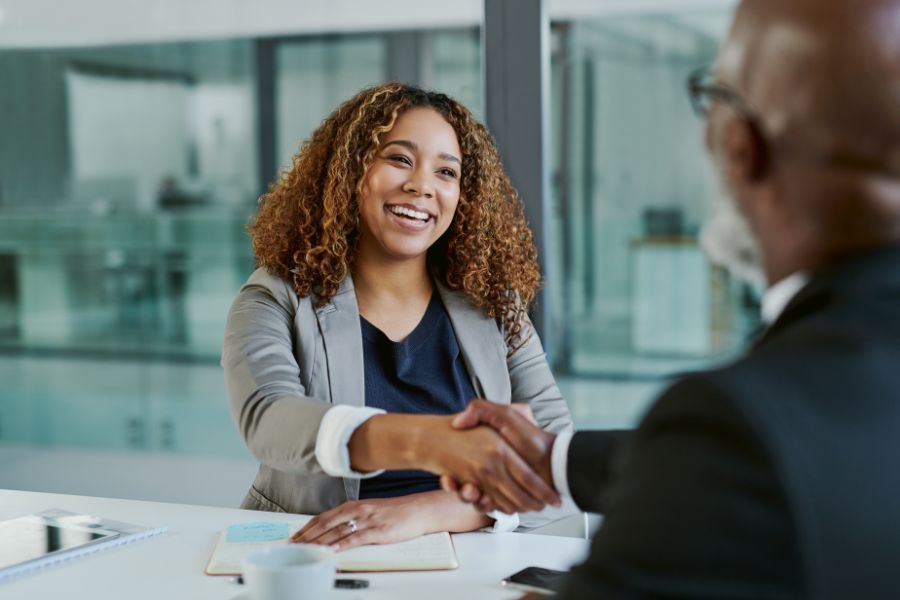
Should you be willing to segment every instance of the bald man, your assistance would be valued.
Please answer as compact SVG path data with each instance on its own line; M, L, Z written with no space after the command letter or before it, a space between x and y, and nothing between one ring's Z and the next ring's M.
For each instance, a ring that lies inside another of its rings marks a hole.
M693 76L690 87L697 107L707 116L707 142L727 193L702 239L713 258L745 273L759 269L768 283L762 310L769 325L763 339L742 359L722 369L683 378L660 397L626 445L611 480L605 522L594 538L588 560L572 571L559 600L598 598L892 598L900 596L900 0L745 0L739 4L734 25L710 74ZM505 408L478 401L456 421L461 428L481 421L496 427L543 478L587 508L596 505L605 470L602 434L587 432L553 438Z

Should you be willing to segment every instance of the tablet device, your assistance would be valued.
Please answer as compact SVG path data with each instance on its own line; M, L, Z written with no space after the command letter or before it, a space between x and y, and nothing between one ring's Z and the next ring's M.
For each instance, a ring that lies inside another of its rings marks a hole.
M75 515L70 519L63 517L55 518L37 515L23 517L0 522L0 570L10 567L53 556L72 550L82 548L118 537L120 532L108 530L90 522L80 515Z

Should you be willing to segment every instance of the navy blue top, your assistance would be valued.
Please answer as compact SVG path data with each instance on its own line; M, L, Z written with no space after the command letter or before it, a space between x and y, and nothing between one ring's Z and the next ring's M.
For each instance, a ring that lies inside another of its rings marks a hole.
M469 378L449 316L437 293L433 293L424 317L406 339L400 342L393 342L383 332L360 316L364 356L365 404L388 412L430 414L451 414L461 411L476 395ZM388 471L376 477L361 480L360 498L394 497L439 489L439 477L426 471L406 470L402 471Z

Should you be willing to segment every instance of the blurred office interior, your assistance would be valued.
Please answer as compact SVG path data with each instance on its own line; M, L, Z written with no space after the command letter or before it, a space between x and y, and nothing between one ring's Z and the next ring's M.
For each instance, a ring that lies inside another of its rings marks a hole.
M398 79L447 92L484 118L492 84L486 84L485 0L459 0L453 3L286 0L75 0L0 0L0 486L236 506L255 468L229 417L219 355L228 306L254 264L245 227L260 194L327 113L363 86ZM733 10L734 0L544 0L549 27L547 88L532 93L547 100L546 199L528 204L530 220L547 232L541 250L546 270L544 342L578 428L631 426L672 375L730 358L757 326L758 293L706 262L696 238L718 188L704 153L701 123L690 110L684 83L691 70L711 63Z

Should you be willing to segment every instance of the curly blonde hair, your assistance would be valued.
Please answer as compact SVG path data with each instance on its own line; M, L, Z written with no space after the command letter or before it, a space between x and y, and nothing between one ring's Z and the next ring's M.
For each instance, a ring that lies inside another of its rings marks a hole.
M388 83L363 90L337 108L300 148L291 165L260 199L259 213L248 227L258 265L291 282L300 297L316 295L316 307L328 303L352 268L359 235L358 192L385 133L391 130L399 116L411 108L428 107L439 113L454 128L463 155L459 204L448 231L428 250L428 263L434 275L444 281L449 288L464 292L476 308L483 309L502 326L511 352L525 340L526 310L541 283L537 252L517 193L504 171L494 141L485 127L463 106L446 95L399 83Z

